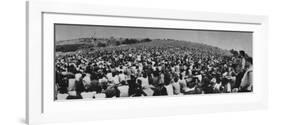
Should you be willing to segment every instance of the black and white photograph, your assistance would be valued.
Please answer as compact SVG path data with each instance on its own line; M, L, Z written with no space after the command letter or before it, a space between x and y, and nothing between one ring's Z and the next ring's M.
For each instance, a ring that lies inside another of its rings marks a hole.
M238 94L247 92L249 93L253 92L253 39L253 32L239 31L206 30L202 29L180 29L149 27L106 26L100 25L64 24L55 23L54 26L54 82L54 100L93 99L122 98L133 98L151 96L182 96L210 94Z

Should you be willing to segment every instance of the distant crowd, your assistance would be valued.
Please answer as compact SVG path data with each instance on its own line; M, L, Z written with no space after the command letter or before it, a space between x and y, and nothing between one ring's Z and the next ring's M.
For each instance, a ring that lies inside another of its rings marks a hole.
M57 56L55 59L55 100L74 99L112 98L127 97L152 96L164 96L196 94L226 93L249 92L253 92L252 73L252 58L247 55L244 51L240 51L235 54L227 55L215 53L211 50L204 50L193 48L168 46L166 47L128 47L120 48L100 49L87 52L78 52L75 54L68 54Z

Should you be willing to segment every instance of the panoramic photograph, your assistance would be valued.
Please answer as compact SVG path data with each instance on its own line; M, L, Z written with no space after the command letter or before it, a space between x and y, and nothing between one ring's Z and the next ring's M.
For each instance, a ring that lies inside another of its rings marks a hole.
M236 94L248 92L253 92L253 61L252 56L253 32L229 31L187 29L175 29L165 28L143 27L108 26L92 25L68 24L54 24L54 42L55 46L54 61L54 96L54 100L95 99L122 98L133 98L151 96L185 96L197 94Z

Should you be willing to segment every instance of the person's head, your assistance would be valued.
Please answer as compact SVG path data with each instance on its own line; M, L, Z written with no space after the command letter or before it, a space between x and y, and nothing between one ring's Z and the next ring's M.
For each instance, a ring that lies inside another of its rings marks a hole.
M143 73L143 77L146 78L147 78L147 74L145 73Z
M125 81L121 81L121 85L126 85L126 82Z
M239 54L243 57L245 57L245 51L241 50L240 49Z
M153 71L153 75L154 77L158 77L159 75L158 71Z
M174 82L178 82L178 77L175 77L174 80Z
M253 63L253 61L251 57L248 57L246 60L248 66L251 66Z

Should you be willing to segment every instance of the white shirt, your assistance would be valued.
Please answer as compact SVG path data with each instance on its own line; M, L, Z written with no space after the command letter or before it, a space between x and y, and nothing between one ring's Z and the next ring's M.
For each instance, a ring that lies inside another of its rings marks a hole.
M176 95L180 94L180 86L179 82L174 82L172 85L174 89L174 92Z
M141 61L141 56L139 54L137 57L138 62L139 61Z
M101 79L99 79L99 83L106 83L108 80L104 77Z
M226 85L226 90L227 92L231 92L231 85L232 84L228 83Z
M125 76L126 75L122 73L120 74L119 75L120 81L125 81L126 80Z
M251 67L253 66L249 67L249 70L248 68L244 75L241 81L241 83L240 87L242 88L247 87L247 90L250 90L248 91L252 90L252 83L253 85L252 81L253 83L252 79L253 75L252 77L253 67Z
M170 83L169 85L165 85L166 91L167 89L167 94L170 95L174 95L173 87Z
M75 80L79 81L79 80L82 76L82 74L78 73L76 74L75 75Z
M90 74L86 74L86 75L83 79L83 84L86 85L90 85L91 81L90 76Z
M83 99L92 99L94 96L96 92L82 92L81 95Z
M242 63L242 69L245 69L246 62L245 58L242 58L241 65Z
M179 83L182 87L183 89L187 87L186 80L185 79L181 79L180 78Z
M68 82L69 86L68 84L68 90L71 91L75 89L75 79L69 79Z
M66 100L67 96L69 95L67 94L57 94L57 100Z
M149 81L147 76L147 78L141 77L137 78L142 81L142 87L147 88L149 87Z
M113 83L115 84L119 84L120 83L119 78L118 74L117 76L116 74L113 78Z
M107 73L107 75L106 76L109 81L113 81L113 78L112 73Z
M128 97L129 96L128 93L129 87L126 85L121 85L123 86L119 86L118 88L120 92L120 97Z
M221 84L222 83L216 83L214 86L214 87L216 90L220 90Z

